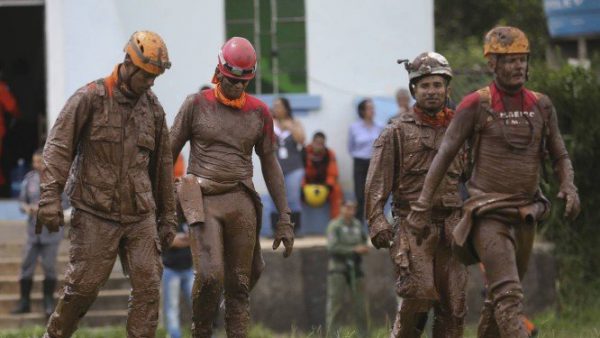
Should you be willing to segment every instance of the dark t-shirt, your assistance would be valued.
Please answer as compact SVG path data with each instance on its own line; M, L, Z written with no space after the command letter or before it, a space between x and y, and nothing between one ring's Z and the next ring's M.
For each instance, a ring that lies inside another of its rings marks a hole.
M166 251L162 256L163 261L163 265L168 268L174 270L184 270L192 268L192 260L191 251L189 247L184 248L171 248ZM179 233L184 233L188 232L189 228L186 223L178 224L177 231Z

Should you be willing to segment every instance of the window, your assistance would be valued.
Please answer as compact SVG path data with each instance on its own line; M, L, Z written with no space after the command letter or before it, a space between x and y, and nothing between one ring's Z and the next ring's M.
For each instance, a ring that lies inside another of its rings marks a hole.
M227 38L238 36L246 38L254 44L259 61L256 79L249 85L248 90L253 93L302 93L307 91L305 10L303 0L226 0L225 5Z

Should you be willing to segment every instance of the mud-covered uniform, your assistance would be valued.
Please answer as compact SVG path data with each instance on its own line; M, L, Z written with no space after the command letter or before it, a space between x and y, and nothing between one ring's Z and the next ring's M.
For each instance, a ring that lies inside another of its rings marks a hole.
M465 141L469 140L472 146L473 168L467 186L470 197L464 204L464 215L453 234L457 251L467 264L481 261L485 266L489 289L479 327L479 337L528 337L521 320L523 292L520 281L526 270L533 243L536 225L549 210L549 204L539 190L542 161L548 153L560 183L560 190L576 195L576 188L573 183L573 169L557 124L556 112L549 98L545 95L522 88L514 94L503 92L494 83L465 97L458 108L428 175L419 201L427 206L437 186L453 158Z
M465 290L467 275L466 269L451 253L450 235L460 217L461 211L461 201L458 190L459 177L464 171L465 157L463 151L456 156L433 201L433 216L430 236L418 246L415 236L407 230L406 217L410 211L409 203L417 199L421 191L426 174L441 143L446 127L442 126L433 126L423 121L412 109L392 120L375 143L366 186L366 209L371 239L381 231L392 228L384 216L383 208L390 194L393 196L394 234L394 242L389 251L397 273L396 293L403 298L391 337L420 337L427 319L427 313L432 306L435 312L434 337L461 337L465 312Z
M128 337L154 337L158 319L160 280L162 273L160 231L174 231L175 224L172 178L172 161L168 131L163 110L155 95L149 90L136 99L127 98L116 86L109 86L110 81L102 79L80 88L66 103L49 134L43 153L44 167L42 172L40 206L59 199L68 178L67 191L74 209L69 236L71 244L63 293L47 327L48 336L58 338L69 337L98 294L99 290L109 277L118 254L129 274L132 287L128 310L127 329ZM117 68L112 76L116 77Z
M192 336L197 337L210 337L223 286L225 291L226 325L228 337L246 337L249 323L249 293L264 266L258 239L262 205L252 183L253 170L252 159L253 148L262 161L270 156L268 164L277 167L265 168L268 162L263 162L263 174L270 169L280 170L276 160L272 118L266 105L255 97L247 94L245 103L240 110L224 105L216 99L214 90L205 90L199 93L188 96L180 109L171 131L172 153L177 154L189 139L191 146L188 174L183 183L189 181L191 174L202 193L179 194L184 214L197 213L202 214L195 222L187 217L190 227L192 252L195 271L193 294L193 313ZM281 189L276 189L284 196L272 196L278 205L285 204L285 192L281 178ZM193 207L200 210L187 210L185 200L195 199ZM279 211L290 213L288 209ZM273 179L265 175L266 180Z

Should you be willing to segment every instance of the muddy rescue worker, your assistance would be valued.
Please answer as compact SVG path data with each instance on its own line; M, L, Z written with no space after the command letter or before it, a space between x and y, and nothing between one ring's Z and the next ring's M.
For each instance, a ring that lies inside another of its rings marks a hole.
M471 145L472 173L466 184L470 197L465 203L463 217L453 232L455 250L468 265L479 261L485 265L489 290L480 319L478 337L528 338L528 333L521 319L523 292L521 284L530 256L537 223L547 215L550 205L540 191L540 174L548 153L560 185L558 197L566 200L565 217L573 219L578 215L580 206L572 165L558 127L556 111L546 95L529 90L524 87L528 75L529 43L523 31L513 27L496 27L487 33L484 43L484 52L490 69L494 74L494 81L489 85L465 97L457 109L456 116L451 123L428 173L422 191L409 216L410 230L422 238L427 238L434 194L456 155L468 139Z
M138 31L133 34L124 49L126 54L124 62L117 65L111 75L80 88L67 102L50 132L44 149L41 188L37 225L46 225L49 231L56 232L64 223L60 196L67 181L67 191L74 209L71 222L69 263L62 295L48 323L45 337L52 338L70 337L98 294L99 290L109 277L118 253L132 284L126 328L128 337L154 337L158 320L160 280L162 275L161 250L170 247L175 231L172 160L168 130L163 109L151 89L156 78L170 66L166 45L156 32Z
M191 249L196 273L193 290L192 336L208 338L212 336L212 329L223 287L225 298L225 323L228 337L247 337L249 322L249 293L264 267L258 237L261 222L262 206L252 182L253 173L252 154L253 149L260 159L264 179L279 213L278 221L275 228L273 250L277 249L282 241L285 247L284 258L291 254L294 239L293 225L290 221L290 210L287 205L283 175L275 154L276 145L273 129L273 120L266 105L244 91L256 72L256 54L254 48L248 40L234 36L222 46L218 56L218 63L213 79L216 87L188 96L180 109L171 131L172 153L177 155L188 140L191 144L191 149L187 175L183 177L178 193L182 211L190 228Z
M412 63L404 59L409 76L409 88L416 102L412 109L393 119L375 143L366 186L367 196L366 200L369 229L372 242L376 248L388 248L397 273L396 292L403 300L399 308L391 337L420 337L424 329L430 308L434 308L433 337L462 337L465 311L465 289L467 277L466 267L452 256L449 235L460 218L461 210L461 201L458 191L459 177L464 169L464 157L461 153L454 159L442 185L433 199L432 218L429 225L431 233L427 240L421 243L418 238L409 232L406 218L410 210L410 204L416 200L421 190L428 169L440 146L441 141L455 112L446 106L449 95L449 85L452 78L452 70L444 56L433 52L424 52L416 57ZM394 226L389 224L384 214L384 206L391 193L393 197Z

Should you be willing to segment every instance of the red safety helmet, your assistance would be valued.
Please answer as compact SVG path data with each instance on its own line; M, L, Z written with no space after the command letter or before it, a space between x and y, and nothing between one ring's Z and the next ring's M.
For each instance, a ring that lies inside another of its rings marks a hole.
M257 60L255 49L247 39L240 37L233 37L224 44L221 49L218 56L218 70L224 75L228 77L243 80L249 80L254 78L256 70Z

